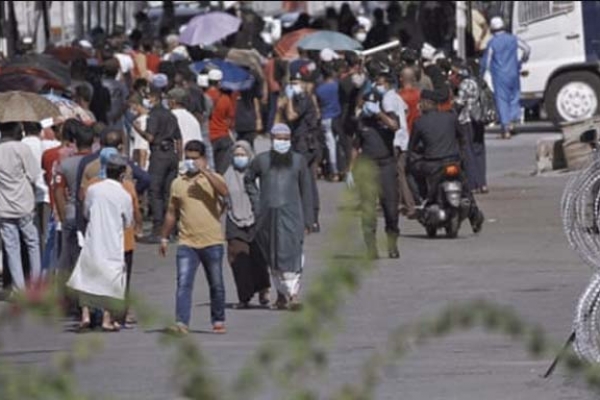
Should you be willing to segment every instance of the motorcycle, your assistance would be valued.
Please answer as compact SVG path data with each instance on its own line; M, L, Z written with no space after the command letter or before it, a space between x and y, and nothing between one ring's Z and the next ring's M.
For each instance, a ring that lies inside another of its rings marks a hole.
M461 171L459 163L450 163L442 166L430 182L434 182L434 193L433 200L429 198L421 208L418 217L418 221L425 227L428 237L435 238L440 229L444 229L448 238L457 238L462 223L468 216L470 201L462 196L463 190L463 185L460 178Z

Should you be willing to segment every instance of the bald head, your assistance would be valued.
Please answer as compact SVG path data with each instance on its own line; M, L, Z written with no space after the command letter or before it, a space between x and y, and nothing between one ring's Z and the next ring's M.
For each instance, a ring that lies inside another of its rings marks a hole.
M102 147L107 148L119 148L122 144L122 135L120 132L116 131L107 132L102 141Z
M409 87L415 85L417 80L416 75L416 71L411 67L404 67L401 72L400 75L400 79L403 85L403 86L407 86Z

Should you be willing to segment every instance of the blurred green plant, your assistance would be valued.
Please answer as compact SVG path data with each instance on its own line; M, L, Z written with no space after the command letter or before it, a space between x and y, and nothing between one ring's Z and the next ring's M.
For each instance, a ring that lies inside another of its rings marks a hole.
M311 385L311 380L322 375L328 368L328 355L327 351L340 324L340 309L349 297L358 290L363 277L375 267L365 256L348 254L348 232L355 232L355 195L364 198L377 191L375 174L370 163L360 163L355 167L356 191L344 193L339 219L328 240L326 267L314 278L305 293L301 310L285 316L278 328L268 335L243 367L232 385L223 385L211 374L208 363L195 340L190 337L179 338L167 335L161 335L161 343L173 347L175 356L173 374L184 398L198 400L248 400L260 396L269 382L278 388L282 399L308 400L325 398ZM392 331L386 344L364 361L359 374L352 384L343 385L328 397L332 400L372 400L383 370L395 364L413 348L461 331L481 327L491 333L499 333L524 343L530 355L537 358L553 355L558 348L548 342L541 327L522 321L512 309L483 300L449 305L435 316L404 325ZM72 349L60 355L50 369L23 368L11 365L0 358L0 400L38 399L43 400L84 400L89 398L79 390L73 377L74 367L102 349L100 336L88 335L78 339ZM0 325L17 324L26 315L32 315L52 324L61 316L60 302L51 290L29 292L0 313ZM583 375L592 389L600 390L600 366L582 363L572 351L568 351L562 362L569 372ZM146 327L169 323L171 319L160 315L142 299L133 299L134 307L141 325ZM375 212L375 208L362 206L360 212Z

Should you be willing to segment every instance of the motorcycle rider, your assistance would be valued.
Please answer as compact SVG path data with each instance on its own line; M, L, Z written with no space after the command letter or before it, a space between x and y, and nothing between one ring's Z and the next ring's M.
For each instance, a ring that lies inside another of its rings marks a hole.
M395 156L395 144L406 147L408 142L408 133L406 129L405 104L400 97L392 87L392 77L385 72L378 75L373 92L367 95L360 119L360 126L355 141L352 166L357 158L363 165L370 166L367 171L375 173L375 177L368 174L361 174L360 178L370 181L360 185L361 208L363 233L369 257L374 259L378 257L376 238L377 216L375 210L378 196L383 211L385 222L385 230L387 235L389 258L396 259L400 257L397 243L400 232L399 227L399 197L397 167ZM374 181L377 190L371 190L367 184ZM348 185L352 185L353 175L349 174Z
M410 172L418 182L426 179L427 189L427 202L433 204L436 200L436 193L441 177L440 170L449 163L455 162L461 164L460 144L464 141L459 125L456 113L439 111L440 97L438 93L428 90L422 90L420 106L422 115L415 123L410 139L408 153L408 159L410 163ZM461 168L460 178L463 184L463 197L469 200L469 210L468 217L475 234L480 232L485 218L479 209L473 196L469 191L464 172ZM414 198L420 198L418 189Z

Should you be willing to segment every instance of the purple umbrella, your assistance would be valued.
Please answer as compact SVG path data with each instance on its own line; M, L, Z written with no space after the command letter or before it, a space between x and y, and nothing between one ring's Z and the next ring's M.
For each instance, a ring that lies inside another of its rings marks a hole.
M210 45L232 34L237 32L241 24L241 20L229 14L221 12L214 12L200 15L191 20L183 31L180 36L180 43L192 46Z

